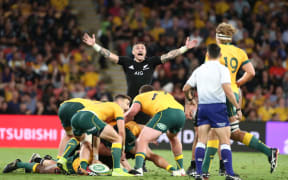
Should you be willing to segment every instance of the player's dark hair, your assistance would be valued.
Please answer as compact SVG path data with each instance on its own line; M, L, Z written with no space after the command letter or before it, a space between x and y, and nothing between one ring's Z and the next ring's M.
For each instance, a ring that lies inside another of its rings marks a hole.
M114 101L116 101L116 100L121 98L122 99L128 99L131 103L131 97L127 95L122 94L118 94L114 97Z
M146 48L146 44L142 41L139 41L133 44L133 49L134 47L135 46L141 44L145 46Z
M154 89L154 87L150 85L144 85L142 86L141 86L139 90L139 94L147 92L155 90Z
M210 44L209 46L208 44L207 50L208 54L211 59L215 59L219 57L220 55L221 48L216 44Z

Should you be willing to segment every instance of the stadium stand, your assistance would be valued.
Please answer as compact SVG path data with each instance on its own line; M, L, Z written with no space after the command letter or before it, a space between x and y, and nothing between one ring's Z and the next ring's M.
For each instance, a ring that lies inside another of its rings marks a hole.
M97 38L103 47L113 47L117 54L131 56L131 49L134 42L141 41L146 43L148 50L148 56L160 55L172 49L180 47L188 35L193 39L198 39L199 46L174 60L158 67L154 74L153 86L157 89L163 89L172 93L180 103L184 103L184 95L181 89L187 78L204 60L206 45L215 42L215 28L220 22L225 21L235 26L239 30L234 38L233 44L245 49L256 70L256 77L242 88L244 120L251 121L288 120L288 47L288 4L285 0L269 1L236 0L232 1L224 0L213 1L203 0L198 1L188 0L183 1L173 0L93 0L97 12L101 19L99 31L97 32ZM82 34L78 25L78 16L72 13L68 0L54 1L34 0L2 1L0 9L0 113L23 114L55 114L59 103L67 98L76 97L87 97L97 99L111 99L112 92L107 91L106 81L101 80L100 73L90 64L95 64L96 59L90 56L81 42ZM101 69L111 68L101 56L99 60Z

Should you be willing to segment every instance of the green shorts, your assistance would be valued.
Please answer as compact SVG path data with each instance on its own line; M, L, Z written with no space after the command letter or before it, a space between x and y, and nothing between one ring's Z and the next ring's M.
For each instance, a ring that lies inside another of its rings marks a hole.
M168 109L162 111L155 114L152 118L146 125L147 126L156 130L160 131L164 133L168 131L168 129L171 133L175 134L179 132L183 127L185 123L185 116L184 111L183 111L179 109L168 108Z
M84 108L84 107L81 103L75 102L67 102L63 104L59 107L58 113L58 117L60 118L62 125L64 128L69 127L71 127L71 122L72 116L80 110Z
M135 147L135 144L136 138L132 132L127 128L125 128L126 135L125 146L125 152L127 153ZM111 148L112 143L107 141L103 139L101 139L101 141L106 147ZM118 129L117 126L118 125L114 126L114 128L118 133Z
M228 113L228 117L231 117L236 115L237 114L236 111L236 107L230 102L228 98L226 98L226 104ZM239 94L234 92L235 98L236 96L236 101L239 102Z
M89 111L80 111L73 115L73 116L71 121L73 133L76 136L80 136L85 133L90 134L92 134L96 136L99 136L104 128L107 124L101 120L93 113Z

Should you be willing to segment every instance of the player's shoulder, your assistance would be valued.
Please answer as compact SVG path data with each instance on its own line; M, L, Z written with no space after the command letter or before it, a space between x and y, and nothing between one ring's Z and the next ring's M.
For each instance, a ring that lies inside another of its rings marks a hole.
M112 102L108 101L110 102L105 102L107 105L117 107L115 106L119 106L116 102Z
M229 71L229 68L224 65L219 63L220 68L224 71Z
M195 69L192 73L191 76L194 74L195 74L200 71L201 71L201 69L205 68L206 65L207 67L207 62L210 60L208 60L206 61Z
M246 54L245 50L233 44L230 44L226 46L222 46L228 50L231 50L241 54Z
M146 57L144 63L146 60L146 63L148 63L152 65L155 65L162 64L160 56L153 56L149 57Z
M145 60L149 60L152 61L156 59L160 59L160 56L148 56L150 57L146 57Z
M140 94L138 95L146 96L147 95L157 93L162 91L152 90L154 91L148 91Z
M239 47L235 46L237 49L238 53L243 55L247 55L247 54L245 50Z
M133 61L132 57L126 56L119 56L119 59L118 64L119 64L123 65L132 63Z
M121 109L120 105L115 102L106 102L106 103L109 109L110 108L116 110Z
M224 72L229 72L229 69L224 65L220 63L218 64L217 64L221 71Z
M151 94L157 93L157 91L148 91L150 92L146 92L136 95L138 96L134 96L136 97L133 99L137 101L138 99L138 101L142 99L144 100L145 98L146 97L150 95Z
M133 58L129 56L119 56L119 59L124 60L129 60L127 61L133 60Z

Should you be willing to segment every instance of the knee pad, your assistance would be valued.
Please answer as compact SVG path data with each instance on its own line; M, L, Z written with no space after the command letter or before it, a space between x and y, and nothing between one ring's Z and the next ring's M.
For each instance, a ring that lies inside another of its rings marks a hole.
M237 120L235 121L231 123L230 122L231 132L232 133L238 130L239 128L240 130L239 125L239 121Z

